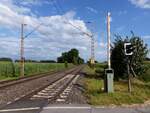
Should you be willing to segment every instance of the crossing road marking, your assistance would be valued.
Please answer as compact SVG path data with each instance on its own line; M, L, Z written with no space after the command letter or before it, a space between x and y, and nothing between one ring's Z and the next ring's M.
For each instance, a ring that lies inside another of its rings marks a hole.
M39 107L36 107L32 108L25 108L13 109L8 109L0 110L1 113L5 112L9 112L9 111L13 112L18 111L24 111L33 110L37 110L41 108Z
M63 106L65 107L61 106L54 106L50 107L46 107L42 108L46 110L47 109L91 109L91 107L75 107ZM8 112L12 111L11 112L19 111L23 111L36 110L40 109L40 107L33 107L29 108L25 108L13 109L8 109L0 110L0 113Z
M64 102L66 100L64 99L58 99L55 101L60 102Z
M51 106L53 107L49 106L51 107L45 107L42 109L90 109L92 108L87 106L83 107L79 107L75 106L74 107L68 106Z

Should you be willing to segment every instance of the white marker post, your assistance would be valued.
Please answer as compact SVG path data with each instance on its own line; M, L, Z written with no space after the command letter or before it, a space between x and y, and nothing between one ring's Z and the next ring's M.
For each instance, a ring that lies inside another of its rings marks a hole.
M111 43L110 38L110 12L108 12L107 17L107 42L108 40L107 47L107 55L108 65L108 69L111 69L111 61L110 56L111 58L110 49L110 41Z
M110 33L111 35L110 30L110 12L108 12L107 17L107 57L108 65L108 69L105 70L104 86L105 93L106 92L110 93L114 92L113 84L114 72L114 71L111 67L111 53L110 49L111 50L110 44L111 44L110 36L111 37Z

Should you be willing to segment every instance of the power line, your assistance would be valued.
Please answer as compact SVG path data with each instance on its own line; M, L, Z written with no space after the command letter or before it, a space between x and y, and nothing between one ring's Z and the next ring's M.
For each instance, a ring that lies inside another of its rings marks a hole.
M39 27L44 23L41 23L35 27L31 32L24 36L24 40L26 38L34 32L39 29Z
M57 7L56 2L57 1L51 0L52 2L52 4L58 13L61 14L62 12L58 6Z
M64 14L64 10L59 1L60 0L57 0L58 5Z
M63 16L61 16L65 19L64 23L68 24L82 32L84 34L91 38L92 36L92 34L90 34L87 32L82 30L80 27L73 24L66 18ZM53 4L52 2L53 5L56 9L59 14L64 13L64 11L59 2L59 5L56 4L56 1L52 0Z

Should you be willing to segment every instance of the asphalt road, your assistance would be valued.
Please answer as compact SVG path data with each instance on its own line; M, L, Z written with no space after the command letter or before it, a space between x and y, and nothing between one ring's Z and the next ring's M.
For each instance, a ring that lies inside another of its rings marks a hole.
M86 105L68 105L70 106L66 105L68 106L63 105L61 106L62 105L53 106L49 105L49 106L43 108L43 110L39 113L150 113L150 107L138 108L124 108L118 107L114 108L110 108L94 107Z
M50 105L52 104L44 106L42 105L44 104L41 104L42 106L39 105L35 106L34 105L30 106L30 107L26 105L26 106L27 107L23 106L22 107L18 105L15 107L14 105L13 108L9 107L6 108L2 110L0 110L0 113L150 113L150 106L148 107L143 107L139 108L141 107L135 108L126 108L120 107L110 108L104 107L106 108L98 107L94 107L87 105Z

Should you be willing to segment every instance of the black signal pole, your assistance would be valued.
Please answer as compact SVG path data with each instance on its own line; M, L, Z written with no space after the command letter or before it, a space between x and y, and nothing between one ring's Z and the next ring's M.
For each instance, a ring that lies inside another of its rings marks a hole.
M129 56L127 56L127 68L128 80L128 92L131 92L132 91L131 84L131 78L130 67L130 63Z
M130 56L134 55L133 54L133 47L131 43L127 42L124 44L124 48L126 57L127 68L128 82L128 92L131 92L132 91L131 82L131 76L130 69L131 65L130 60Z

